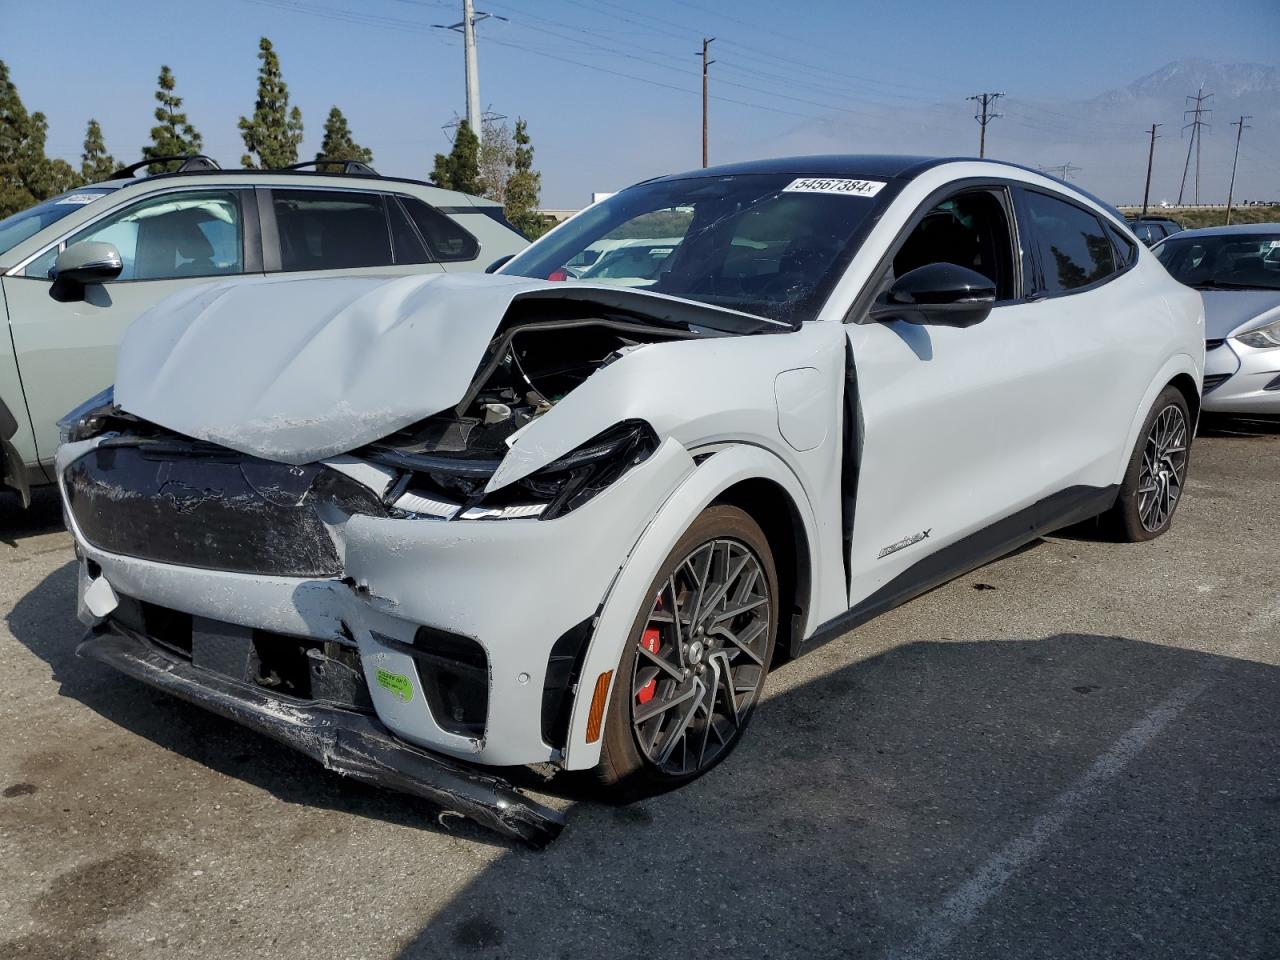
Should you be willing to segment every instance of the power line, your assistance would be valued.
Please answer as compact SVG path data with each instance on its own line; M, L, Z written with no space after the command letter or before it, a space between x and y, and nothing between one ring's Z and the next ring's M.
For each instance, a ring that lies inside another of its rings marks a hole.
M1194 118L1183 126L1183 130L1190 128L1192 132L1188 145L1188 151L1177 203L1182 204L1184 190L1193 147L1195 148L1196 158L1195 203L1199 204L1200 159L1201 127L1210 125L1205 121L1201 121L1201 116L1212 112L1212 110L1204 107L1204 102L1212 98L1213 94L1203 94L1203 87L1199 87L1197 95L1186 97L1187 104L1194 102L1195 106L1184 110L1184 121L1189 114Z
M1243 130L1252 127L1244 121L1252 119L1251 115L1241 115L1238 121L1231 124L1237 126L1237 136L1227 203L1226 216L1226 224L1230 226L1234 185L1241 141Z
M967 100L976 101L980 104L975 110L974 118L980 124L980 149L979 154L980 158L985 157L985 131L989 122L1002 115L994 113L989 113L989 109L993 107L998 99L1005 95L1000 92L991 93L986 92L967 97Z

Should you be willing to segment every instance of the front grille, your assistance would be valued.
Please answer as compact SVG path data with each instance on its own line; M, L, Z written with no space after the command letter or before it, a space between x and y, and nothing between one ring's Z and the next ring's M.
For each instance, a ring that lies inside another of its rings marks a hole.
M1212 351L1219 348L1224 345L1226 339L1220 338L1214 339L1206 339L1205 344L1206 352Z
M371 492L344 475L319 464L292 466L253 458L206 445L171 442L130 444L108 440L69 466L63 479L70 511L80 531L89 543L103 551L165 563L225 571L296 577L326 577L341 574L342 566L322 518L357 513L385 515L385 508Z
M1234 374L1213 374L1204 376L1202 393L1207 394L1229 379Z

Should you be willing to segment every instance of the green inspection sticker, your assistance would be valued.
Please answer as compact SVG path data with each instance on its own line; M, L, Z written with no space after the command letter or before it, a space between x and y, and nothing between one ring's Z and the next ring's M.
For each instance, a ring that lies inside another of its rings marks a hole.
M390 692L403 702L408 702L412 699L413 689L409 677L382 669L378 669L376 675L377 684Z

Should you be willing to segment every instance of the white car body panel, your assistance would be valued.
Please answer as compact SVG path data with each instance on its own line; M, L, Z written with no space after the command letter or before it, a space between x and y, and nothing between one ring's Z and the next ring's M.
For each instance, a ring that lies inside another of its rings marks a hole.
M785 499L805 552L796 602L800 638L841 622L920 563L1036 505L1079 488L1104 496L1119 483L1154 396L1179 377L1198 390L1203 372L1203 312L1197 295L1175 283L1141 244L1135 264L1095 288L1045 300L998 305L986 320L970 328L843 321L916 208L942 186L972 179L1021 182L1062 193L1108 217L1108 211L1047 177L1002 164L963 160L932 167L908 181L871 230L816 318L791 331L670 340L631 347L514 434L487 490L501 492L625 419L646 421L659 439L657 451L583 506L553 520L427 520L355 515L331 528L348 581L261 577L156 563L101 551L72 526L79 548L117 592L209 618L308 637L356 636L367 674L382 663L413 676L406 656L376 635L407 643L421 624L476 638L491 664L490 709L484 739L463 738L436 725L422 695L400 702L370 683L379 717L396 736L438 752L499 765L555 760L573 770L599 761L600 744L585 737L595 678L615 669L660 564L700 512L739 482L765 483ZM350 451L459 402L507 309L520 294L590 298L590 286L499 276L473 278L423 277L384 281L241 281L204 287L152 312L130 332L121 355L116 398L123 409L163 427L289 465L324 460L380 495L388 476ZM591 624L564 749L544 741L537 720L550 644L584 621ZM845 424L848 355L854 363L858 422ZM58 475L94 447L90 440L59 451ZM843 484L856 457L856 504L848 517ZM669 298L630 291L658 310ZM844 450L846 427L857 438L857 450ZM234 391L225 387L232 369L244 382Z

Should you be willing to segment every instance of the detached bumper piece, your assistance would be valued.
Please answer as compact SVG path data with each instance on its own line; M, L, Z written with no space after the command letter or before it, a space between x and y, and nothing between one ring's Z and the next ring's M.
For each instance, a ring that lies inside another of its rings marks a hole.
M363 781L422 797L446 811L463 816L539 850L558 836L565 823L561 813L534 801L500 778L399 741L369 715L314 702L293 701L235 681L166 653L143 638L109 622L90 631L77 650L78 655L98 660L133 678L266 735L317 760L327 768Z

